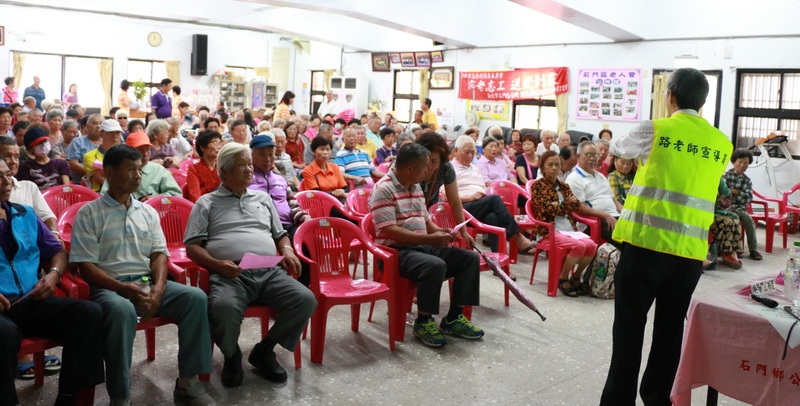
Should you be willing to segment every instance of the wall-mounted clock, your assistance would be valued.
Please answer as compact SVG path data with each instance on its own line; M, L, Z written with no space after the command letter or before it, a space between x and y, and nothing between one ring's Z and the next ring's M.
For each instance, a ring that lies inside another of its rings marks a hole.
M148 44L154 47L158 47L162 42L162 37L160 33L158 32L153 31L148 34L147 38Z

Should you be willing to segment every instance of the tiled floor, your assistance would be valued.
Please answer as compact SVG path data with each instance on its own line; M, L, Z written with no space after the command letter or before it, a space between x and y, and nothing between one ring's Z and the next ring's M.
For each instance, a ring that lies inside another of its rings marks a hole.
M503 306L501 281L487 273L481 275L482 306L474 310L473 321L488 333L483 340L475 342L454 338L443 349L431 349L415 341L407 327L406 338L392 353L388 348L385 304L379 302L373 324L366 322L367 307L363 306L360 333L353 333L349 327L349 306L334 307L329 316L324 364L312 364L309 360L308 340L303 341L303 367L294 370L291 352L280 350L279 359L289 372L287 384L275 385L257 376L245 361L245 380L241 388L227 389L218 381L223 361L219 350L214 352L214 374L207 388L218 404L401 405L462 405L485 404L518 405L597 405L604 384L610 356L613 302L590 298L546 297L546 260L538 264L534 286L527 285L532 259L526 256L513 269L525 291L547 317L545 322L514 300L509 308ZM170 404L177 370L177 334L174 326L159 328L157 357L154 362L146 362L144 340L141 333L137 336L132 367L135 405ZM784 265L786 250L778 247L761 262L745 259L742 270L734 271L720 265L717 270L704 273L696 290L695 297L712 295L757 278L776 274ZM53 404L58 376L47 377L45 387L34 387L32 382L18 382L17 386L23 405ZM260 333L256 319L245 319L240 343L246 358ZM105 386L97 387L96 404L109 404ZM705 404L705 389L696 389L692 404ZM741 403L721 395L720 405L737 405ZM446 309L448 300L447 290L443 289L442 308ZM651 325L648 325L645 352L649 349ZM764 231L758 233L763 248ZM789 245L799 237L790 235Z

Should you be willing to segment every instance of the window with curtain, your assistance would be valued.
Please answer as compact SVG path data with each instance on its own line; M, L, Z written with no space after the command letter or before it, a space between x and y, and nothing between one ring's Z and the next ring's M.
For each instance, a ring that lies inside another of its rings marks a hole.
M702 70L709 84L709 92L704 105L699 114L715 127L719 128L719 116L721 93L722 70ZM667 115L665 98L667 86L667 79L672 70L653 70L653 89L651 105L651 119L656 119L664 117Z
M420 74L418 70L394 70L394 80L392 109L396 114L395 118L402 123L408 123L413 121L413 112L420 109Z
M778 130L782 131L788 138L788 149L794 155L800 155L800 141L797 134L800 129L800 69L773 70L749 69L737 70L736 104L734 111L734 137L737 148L746 148L752 146L759 138L767 136L771 132Z
M148 100L157 90L158 84L165 78L167 78L167 73L166 64L162 61L140 60L135 60L129 59L126 79L132 83L141 80L146 83L152 83L154 87L149 87L147 96ZM132 90L129 90L129 94L133 100L134 97Z
M513 128L520 129L526 128L535 129L548 129L553 131L557 131L559 122L558 112L556 107L555 98L549 99L539 99L519 100L513 101L512 118Z
M79 103L87 109L102 111L105 106L106 97L110 97L110 86L105 88L100 71L100 61L107 61L113 64L112 58L101 58L50 54L28 53L21 53L25 55L21 73L21 79L17 80L20 95L22 95L25 88L31 85L33 81L33 76L39 76L41 80L40 87L44 89L47 99L60 99L68 90L71 84L76 84Z

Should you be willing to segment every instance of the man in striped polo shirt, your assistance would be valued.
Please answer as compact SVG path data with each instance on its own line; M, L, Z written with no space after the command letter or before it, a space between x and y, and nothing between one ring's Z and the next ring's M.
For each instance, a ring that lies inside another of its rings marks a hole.
M404 145L398 152L395 167L377 183L372 193L369 204L375 223L378 244L390 246L398 250L400 275L417 283L417 298L418 316L414 324L414 335L428 346L439 347L447 343L443 334L456 335L469 339L480 339L485 333L470 323L463 314L463 307L467 305L479 306L479 259L477 253L447 246L455 238L451 230L440 228L432 222L426 209L424 195L418 183L423 179L428 171L429 151L420 145L413 143ZM443 280L454 277L450 309L439 327L432 315L439 313L439 298Z
M335 162L342 170L343 175L346 180L352 180L356 187L373 186L372 176L379 178L383 177L384 173L380 172L373 166L368 154L357 148L357 139L355 131L351 129L345 129L342 134L343 148L339 150L335 157Z

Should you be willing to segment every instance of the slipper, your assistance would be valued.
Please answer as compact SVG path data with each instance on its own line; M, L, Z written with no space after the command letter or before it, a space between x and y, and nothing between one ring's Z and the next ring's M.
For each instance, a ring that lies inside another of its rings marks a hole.
M519 250L519 253L524 254L529 254L532 250L536 248L537 244L535 241L528 246Z
M23 362L17 364L17 371L16 378L22 380L30 380L35 378L34 369L34 361L29 362Z
M55 355L45 355L44 359L45 363L44 370L49 374L53 374L59 372L61 368L61 362L59 358Z
M751 259L756 260L762 260L763 257L762 256L758 251L754 250L752 251L750 251L749 256Z

